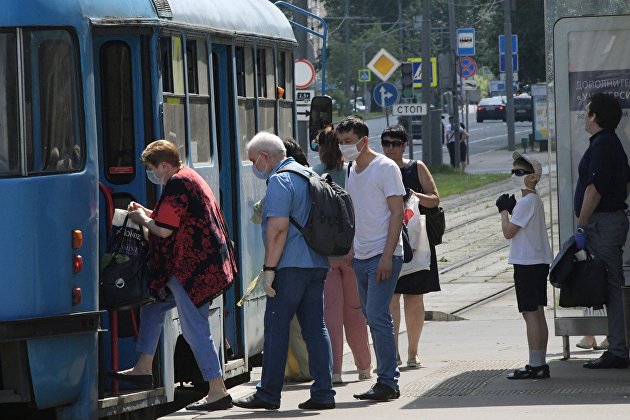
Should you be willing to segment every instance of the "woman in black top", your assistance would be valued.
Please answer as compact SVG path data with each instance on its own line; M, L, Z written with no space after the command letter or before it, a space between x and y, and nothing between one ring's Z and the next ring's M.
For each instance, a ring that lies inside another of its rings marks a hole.
M435 247L431 246L431 261L429 270L418 271L399 278L390 306L390 310L394 321L394 328L397 342L400 320L400 298L403 294L405 313L405 320L408 337L408 352L407 367L417 367L420 363L418 359L418 345L424 322L425 313L423 295L431 292L440 291L439 277ZM426 208L434 208L438 206L440 201L439 195L432 176L428 168L423 162L404 159L403 155L408 142L408 136L404 128L400 126L393 126L385 129L381 135L381 143L385 155L396 162L401 170L404 186L419 199L420 205ZM399 357L398 365L403 364Z

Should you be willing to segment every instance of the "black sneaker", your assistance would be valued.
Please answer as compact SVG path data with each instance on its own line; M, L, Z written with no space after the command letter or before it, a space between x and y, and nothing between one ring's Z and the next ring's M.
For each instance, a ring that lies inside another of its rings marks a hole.
M525 367L514 370L511 374L507 375L507 379L545 379L550 377L550 371L549 367L546 363L545 365L534 367L530 365L526 365Z

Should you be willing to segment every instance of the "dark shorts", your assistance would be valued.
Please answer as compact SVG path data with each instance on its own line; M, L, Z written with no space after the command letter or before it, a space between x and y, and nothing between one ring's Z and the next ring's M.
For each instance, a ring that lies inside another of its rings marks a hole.
M538 307L547 305L547 279L549 268L549 264L524 265L514 264L514 279L518 308L519 312L537 311Z

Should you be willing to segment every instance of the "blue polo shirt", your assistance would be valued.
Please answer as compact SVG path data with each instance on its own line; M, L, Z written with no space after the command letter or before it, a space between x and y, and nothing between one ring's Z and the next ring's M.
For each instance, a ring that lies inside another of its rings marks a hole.
M268 180L266 196L263 201L262 214L263 218L262 227L263 242L265 242L268 217L293 217L302 227L307 221L310 210L310 199L309 184L305 177L290 172L276 173L282 168L289 166L307 172L311 170L297 163L293 158L287 158L274 167ZM290 222L286 241L277 269L286 268L330 268L327 257L316 252L306 243L302 235L296 227Z
M574 199L574 210L576 217L579 217L587 186L593 184L601 196L601 199L594 212L612 212L626 209L627 206L625 202L627 193L626 186L630 179L630 168L628 164L627 156L619 139L614 130L605 129L593 135L589 140L590 143L578 166L578 179Z

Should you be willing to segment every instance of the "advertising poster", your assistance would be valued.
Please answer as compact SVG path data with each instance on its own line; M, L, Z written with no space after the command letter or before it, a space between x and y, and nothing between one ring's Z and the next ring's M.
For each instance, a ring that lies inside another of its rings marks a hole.
M585 130L585 104L590 96L601 91L613 95L620 101L623 111L623 117L616 131L623 144L626 154L630 155L630 121L628 117L630 108L630 47L630 29L618 29L616 30L585 30L568 32L568 110L569 134L571 158L571 184L574 190L578 178L577 168L581 158L587 148L590 135ZM630 244L626 242L624 257L624 265L630 265ZM559 176L566 175L559 172Z

